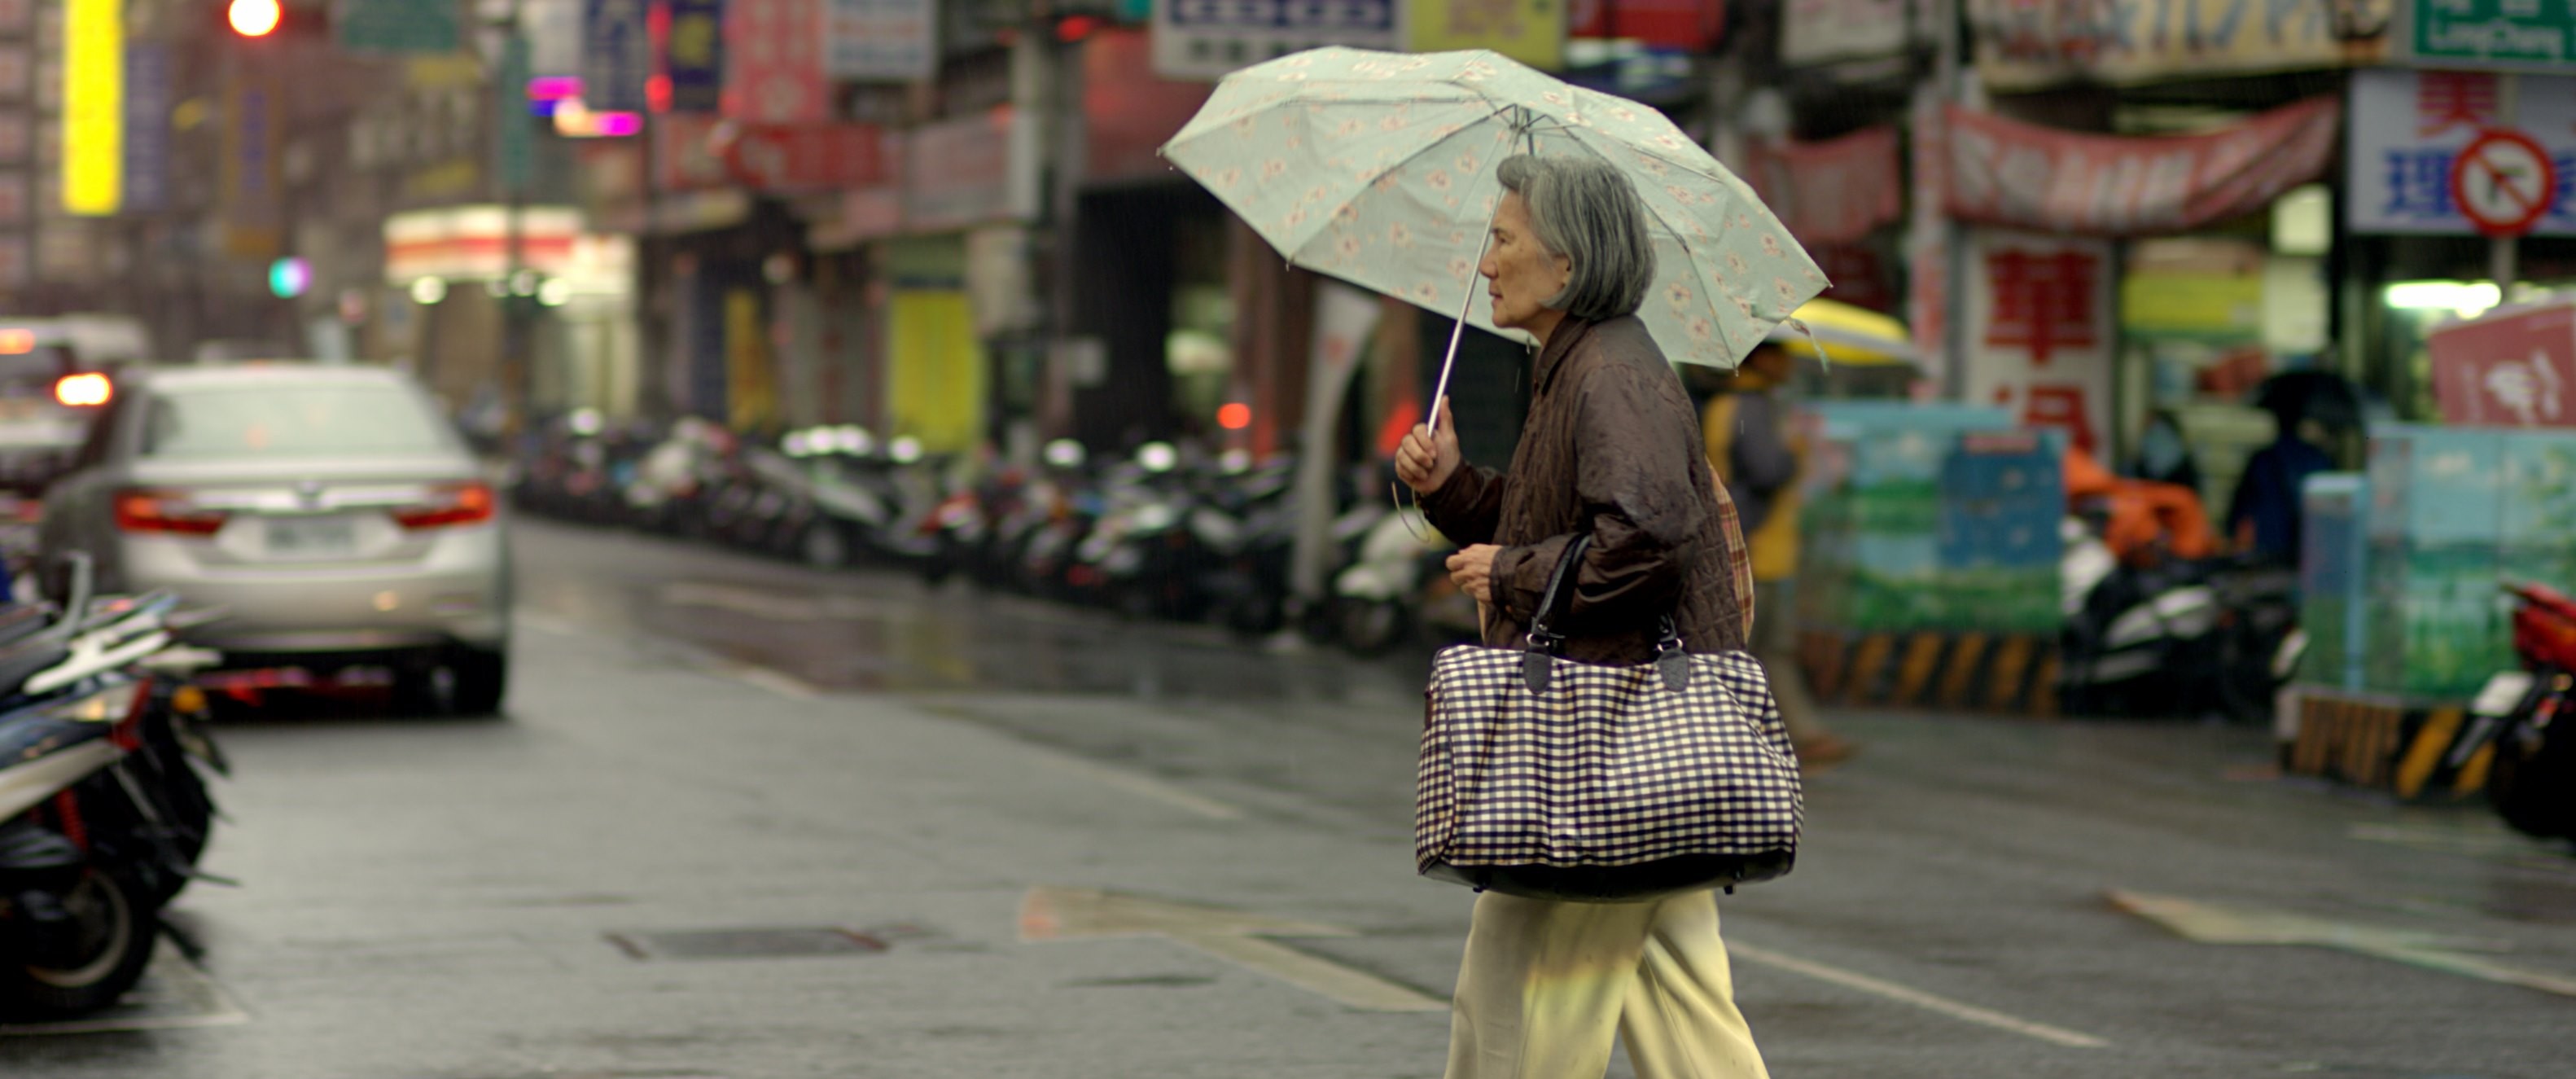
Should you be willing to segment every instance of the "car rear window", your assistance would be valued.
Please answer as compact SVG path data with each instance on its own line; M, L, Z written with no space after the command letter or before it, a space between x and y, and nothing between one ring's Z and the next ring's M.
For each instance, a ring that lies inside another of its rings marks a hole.
M453 445L442 421L422 396L399 385L343 384L338 385L193 387L155 390L144 436L144 457L229 458L359 454L428 454L448 451Z

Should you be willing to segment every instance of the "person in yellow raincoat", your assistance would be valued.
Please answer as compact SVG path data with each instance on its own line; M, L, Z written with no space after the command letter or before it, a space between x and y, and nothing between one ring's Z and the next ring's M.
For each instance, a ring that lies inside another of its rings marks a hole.
M1703 408L1702 425L1708 459L1734 500L1748 541L1755 595L1751 649L1765 670L1804 770L1821 770L1850 757L1856 747L1824 727L1799 663L1793 590L1800 550L1798 483L1806 447L1790 430L1790 406L1777 392L1793 372L1794 358L1776 342L1758 346Z

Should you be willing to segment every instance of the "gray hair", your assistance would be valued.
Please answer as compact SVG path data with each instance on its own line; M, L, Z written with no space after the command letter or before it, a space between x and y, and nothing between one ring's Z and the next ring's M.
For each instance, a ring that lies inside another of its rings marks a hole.
M1656 261L1643 204L1627 176L1605 161L1590 157L1520 154L1501 161L1496 175L1505 189L1524 198L1538 242L1549 254L1569 259L1572 271L1565 289L1544 305L1590 321L1634 314L1654 280Z

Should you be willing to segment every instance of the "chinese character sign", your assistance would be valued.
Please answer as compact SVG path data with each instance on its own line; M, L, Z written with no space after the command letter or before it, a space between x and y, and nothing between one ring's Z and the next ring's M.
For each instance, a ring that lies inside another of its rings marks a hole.
M2387 33L2397 0L2161 0L2151 3L2041 2L2037 0L1965 0L1978 69L1986 85L1997 90L2032 90L2077 80L2128 86L2186 75L2246 74L2363 66L2379 62L2388 53Z
M1155 72L1169 78L1216 79L1234 70L1297 51L1331 45L1394 51L1406 48L1406 0L1155 0L1153 34Z
M2430 333L2427 342L2436 396L2444 422L2459 425L2576 427L2576 305L2561 303L2493 313L2479 319L2448 324Z
M2494 73L2379 69L2356 72L2352 83L2345 211L2352 232L2374 234L2475 235L2478 229L2458 204L2451 184L2457 157L2499 120L2500 89ZM2551 203L2531 230L2531 235L2576 236L2576 78L2520 76L2514 122L2506 126L2535 140L2555 167L2556 186Z
M593 111L642 112L646 107L646 83L652 72L654 60L647 22L646 0L584 0L583 82L585 104Z
M703 113L719 111L724 82L723 22L725 11L725 0L670 0L665 56L670 89L669 111L683 113Z
M937 55L935 44L936 6L933 0L825 0L825 75L838 80L895 82L930 79L936 75Z
M725 15L733 55L725 70L725 115L730 118L763 123L814 123L829 120L831 103L823 70L822 0L729 0Z
M1559 0L1413 0L1409 50L1419 52L1489 49L1540 70L1553 70L1563 67L1563 46L1566 35L1566 12Z
M2576 5L2562 0L2400 0L2410 6L2411 30L2404 43L2414 60L2463 66L2500 65L2546 67L2576 64Z
M2112 312L2113 259L2108 241L1976 229L1970 248L1966 378L1969 402L2007 407L2026 425L2065 429L2076 446L2095 452L2108 437L2114 334Z

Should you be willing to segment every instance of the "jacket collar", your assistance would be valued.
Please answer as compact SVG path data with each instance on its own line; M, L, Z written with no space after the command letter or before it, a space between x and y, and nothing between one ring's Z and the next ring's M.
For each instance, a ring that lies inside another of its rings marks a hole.
M1554 330L1533 368L1533 391L1537 394L1544 394L1574 348L1590 336L1599 323L1569 315Z

